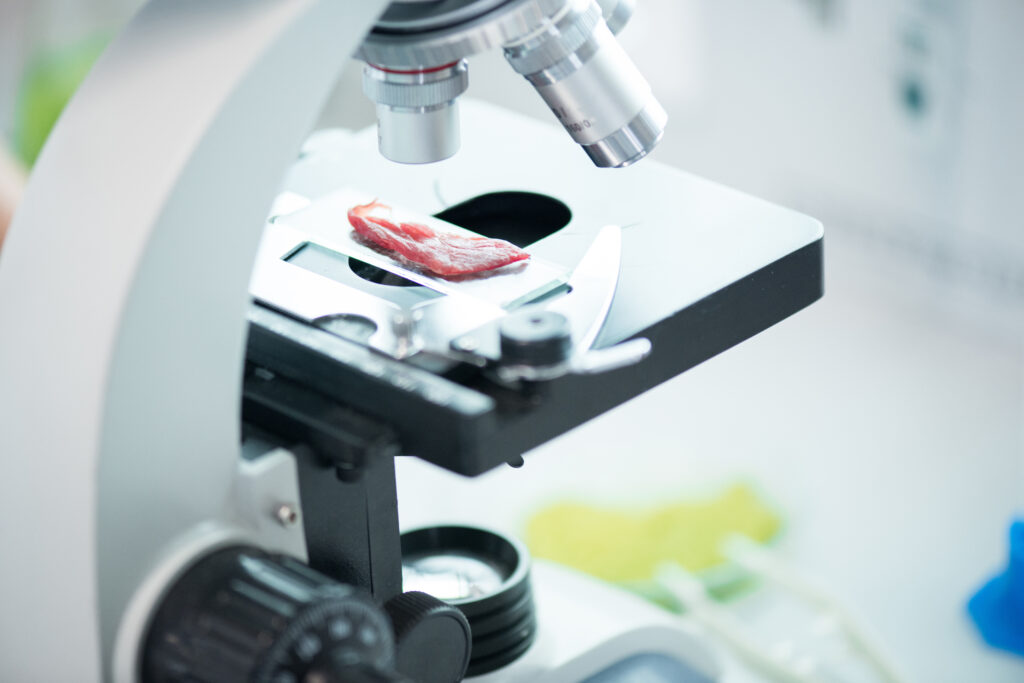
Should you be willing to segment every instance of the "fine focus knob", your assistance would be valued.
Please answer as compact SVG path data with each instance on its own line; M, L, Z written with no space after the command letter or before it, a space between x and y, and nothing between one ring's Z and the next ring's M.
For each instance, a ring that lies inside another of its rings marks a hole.
M386 603L385 607L393 623L397 644L396 670L410 676L415 676L417 683L457 683L463 679L470 661L471 649L471 632L468 620L459 609L425 593L413 591L396 596Z
M191 566L168 592L149 627L144 646L142 673L146 683L338 683L410 683L394 670L394 638L387 617L368 596L354 588L333 581L292 558L270 554L254 548L236 547L214 551Z

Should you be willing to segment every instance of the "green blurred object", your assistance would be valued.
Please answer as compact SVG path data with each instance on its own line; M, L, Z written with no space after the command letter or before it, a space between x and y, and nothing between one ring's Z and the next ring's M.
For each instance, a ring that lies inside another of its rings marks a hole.
M54 50L42 52L30 60L20 84L14 115L13 146L15 155L29 168L35 163L49 134L69 100L109 42L109 36L105 34L91 36Z
M759 543L767 543L777 537L783 526L780 517L748 484L733 484L715 496L700 500L674 503L641 510L618 510L577 503L558 503L542 509L529 520L526 531L527 543L533 555L568 565L605 580L616 583L661 605L672 608L675 603L653 578L659 566L666 562L678 564L700 576L708 590L717 597L724 598L742 589L746 583L746 575L727 563L720 551L721 542L733 534L741 534Z

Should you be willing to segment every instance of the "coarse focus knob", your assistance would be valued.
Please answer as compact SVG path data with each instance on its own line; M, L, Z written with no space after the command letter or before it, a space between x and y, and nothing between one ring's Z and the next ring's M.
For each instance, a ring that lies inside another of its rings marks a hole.
M144 643L142 662L143 680L149 683L411 683L394 670L394 639L388 619L371 598L352 587L335 582L294 559L246 547L236 547L214 551L191 566L169 590L150 625Z
M397 670L409 676L415 676L417 683L456 683L463 679L470 661L472 636L468 620L459 609L425 593L413 591L396 596L384 605L394 625L397 647Z

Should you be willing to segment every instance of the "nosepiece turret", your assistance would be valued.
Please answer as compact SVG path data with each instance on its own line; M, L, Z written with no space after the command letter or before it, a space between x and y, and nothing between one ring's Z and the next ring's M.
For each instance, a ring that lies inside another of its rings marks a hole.
M363 73L363 90L377 107L379 149L386 158L403 163L426 163L451 157L459 148L458 97L468 88L468 68L464 58L487 49L501 47L508 63L532 85L568 133L598 167L626 167L648 154L659 143L668 117L646 81L614 36L632 14L632 0L404 0L392 3L357 53L367 64Z

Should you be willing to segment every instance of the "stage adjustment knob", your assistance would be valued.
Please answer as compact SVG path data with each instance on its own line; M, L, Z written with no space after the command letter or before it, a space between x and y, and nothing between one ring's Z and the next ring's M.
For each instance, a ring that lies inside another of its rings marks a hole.
M219 550L199 560L173 585L157 611L146 636L143 657L143 680L149 683L411 683L394 669L395 641L387 616L370 598L354 588L333 581L292 558L270 554L254 548L239 547Z
M417 683L456 683L463 679L470 661L471 633L469 622L459 609L422 592L408 592L392 598L385 606L394 626L397 643L397 670L416 679Z
M571 354L571 328L568 319L563 315L555 312L524 310L505 316L500 326L500 346L502 363L515 366L542 367L551 367L567 362Z

